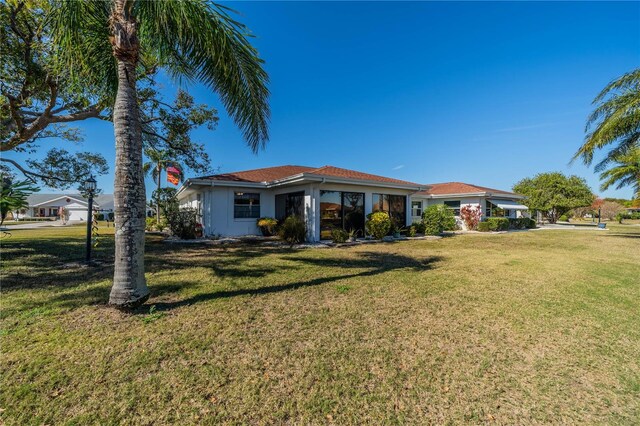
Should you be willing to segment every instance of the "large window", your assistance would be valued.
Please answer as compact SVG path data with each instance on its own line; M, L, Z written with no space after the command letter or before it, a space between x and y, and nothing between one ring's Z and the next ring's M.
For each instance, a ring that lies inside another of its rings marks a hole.
M388 213L391 219L395 222L397 226L406 226L406 196L399 195L381 194L373 193L373 211L383 211Z
M415 217L421 217L422 215L422 201L412 201L411 208L412 216Z
M364 193L332 191L320 191L320 215L321 239L330 239L332 230L337 228L349 231L353 230L360 231L360 236L364 235Z
M451 209L453 209L455 217L456 216L460 216L460 202L459 200L457 201L444 201L444 205Z
M235 192L234 201L234 218L260 218L260 193L253 193Z

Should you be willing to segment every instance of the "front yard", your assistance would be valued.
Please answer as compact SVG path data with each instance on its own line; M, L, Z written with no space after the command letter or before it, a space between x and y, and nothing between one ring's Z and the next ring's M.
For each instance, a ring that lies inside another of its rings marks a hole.
M294 424L473 423L636 423L640 415L640 226L610 225L610 231L577 230L535 231L496 235L470 234L440 239L339 248L291 250L278 247L182 245L163 244L157 236L147 238L147 278L153 296L143 310L130 315L106 307L112 270L108 262L114 243L106 228L96 253L104 266L84 270L70 262L83 259L83 227L18 230L2 241L0 424L147 424L290 423Z

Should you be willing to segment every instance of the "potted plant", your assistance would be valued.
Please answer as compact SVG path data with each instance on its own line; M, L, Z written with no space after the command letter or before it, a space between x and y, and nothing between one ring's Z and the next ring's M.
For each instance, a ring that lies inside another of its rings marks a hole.
M356 242L358 234L360 233L360 230L354 229L352 229L348 231L348 241L352 242Z
M276 234L276 228L279 222L275 219L270 217L262 217L257 220L257 225L264 237L272 236Z

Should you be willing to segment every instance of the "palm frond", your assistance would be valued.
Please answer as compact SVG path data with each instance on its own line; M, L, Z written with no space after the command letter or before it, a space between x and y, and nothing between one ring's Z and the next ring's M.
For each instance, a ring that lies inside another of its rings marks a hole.
M588 118L585 130L587 134L583 144L574 155L571 161L581 159L585 164L591 165L596 151L610 145L618 145L597 168L601 170L610 162L610 155L622 152L635 145L640 137L640 68L619 78L611 83L595 98L594 102L597 106Z
M134 11L140 22L139 35L143 48L150 51L169 72L174 77L204 83L218 94L226 110L241 130L246 141L254 152L263 147L268 139L269 103L268 76L263 67L264 63L257 51L249 42L250 35L246 27L232 18L233 11L227 7L203 0L186 0L182 1L140 1L136 3Z
M112 101L115 97L117 86L117 71L109 36L109 18L111 2L99 0L52 0L52 6L47 18L52 30L52 37L57 48L56 56L58 72L62 75L68 75L72 84L76 84L79 88L89 89L107 101Z

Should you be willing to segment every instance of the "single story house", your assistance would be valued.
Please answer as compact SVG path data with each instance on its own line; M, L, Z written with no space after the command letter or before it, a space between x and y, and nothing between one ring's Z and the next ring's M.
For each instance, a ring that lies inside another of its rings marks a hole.
M411 214L413 223L420 221L423 209L434 204L443 204L454 210L455 216L459 219L461 206L471 205L481 209L483 219L489 217L498 217L517 218L529 215L528 208L520 202L524 197L515 193L461 182L449 182L425 185L427 189L417 192L411 196Z
M364 236L365 216L373 211L383 210L403 225L411 221L410 203L411 195L423 189L421 184L330 166L320 168L286 165L189 179L178 189L177 196L181 206L193 207L199 211L205 235L237 236L259 234L257 219L261 217L273 217L280 220L292 215L297 215L306 222L309 241L315 241L330 238L331 229L338 227L347 230L356 230Z
M259 234L257 219L261 217L272 217L281 220L291 215L297 215L306 222L309 241L330 239L331 230L337 227L347 230L357 230L363 236L366 215L374 211L387 211L395 221L403 226L419 220L425 207L431 204L447 204L458 214L461 205L470 204L479 205L486 216L502 215L510 217L521 215L525 207L517 202L523 197L513 193L460 183L425 185L331 166L313 167L287 165L206 176L186 180L176 193L181 207L192 207L198 211L206 235L237 236Z
M79 194L71 194L59 193L55 194L33 193L27 197L28 206L16 212L13 212L13 217L17 219L36 218L56 218L60 217L60 209L64 207L66 214L66 220L73 221L87 221L87 216L88 200L83 197ZM101 213L109 213L113 212L114 206L113 194L100 194L94 197L94 209Z

